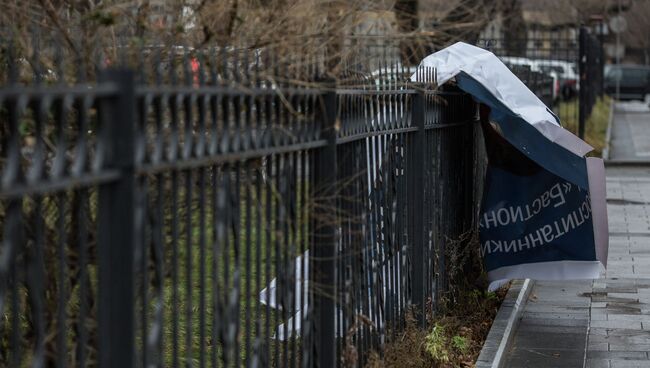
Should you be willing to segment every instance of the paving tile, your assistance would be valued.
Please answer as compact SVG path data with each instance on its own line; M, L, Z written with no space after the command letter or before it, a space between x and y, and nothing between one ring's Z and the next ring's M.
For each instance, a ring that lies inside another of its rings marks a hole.
M650 361L646 360L611 360L610 363L610 368L646 368L650 367Z
M570 350L552 349L526 349L516 348L511 353L508 360L504 364L505 367L514 367L557 368L569 368L582 367L584 360L584 355L580 352Z
M587 358L600 359L608 359L612 360L616 359L621 360L641 360L649 358L645 351L587 351Z
M541 304L535 304L531 305L527 305L526 312L533 313L551 313L555 314L559 313L563 314L565 313L573 315L581 315L586 317L590 314L590 309L589 305L579 306L562 306Z
M632 287L628 288L621 288L618 290L632 290L634 291L616 292L608 292L608 297L614 298L627 299L633 299L638 300L637 291L636 287Z
M590 336L597 336L595 335L607 336L610 329L604 328L598 328L591 326L589 333Z
M605 312L608 314L616 314L639 315L643 315L648 313L642 313L641 305L638 303L617 303L609 303L608 307L603 311L599 311L600 313Z
M613 329L616 328L637 329L641 330L642 328L641 321L629 321L612 320L608 321L591 321L591 327L609 328Z
M531 318L553 320L559 320L566 319L581 320L587 322L589 318L588 313L577 313L579 312L571 313L563 313L547 312L549 313L541 312L532 312L524 311L522 318Z
M607 320L610 321L622 321L643 322L650 322L650 315L637 315L617 314L608 314Z
M609 350L609 344L606 342L594 342L590 341L588 344L587 348L587 352L595 352L599 351L608 352Z
M589 342L593 344L598 344L603 343L607 344L610 341L607 335L594 335L590 334L589 337Z
M607 321L608 319L608 313L606 309L602 309L602 310L597 309L591 311L591 320L594 321Z
M617 329L612 329L608 330L608 336L642 336L648 338L650 338L650 331L639 329L635 329L615 328Z
M585 367L588 368L610 368L610 361L606 359L587 359Z
M571 333L580 333L584 330L584 326L562 326L555 324L549 324L545 325L537 324L531 324L526 321L521 321L517 331L521 331L542 332L551 332L560 334Z
M589 319L556 319L538 318L532 317L528 314L527 318L522 318L521 325L527 324L539 326L551 326L572 327L577 328L586 329L589 324ZM639 329L641 329L641 325L639 323Z
M640 344L636 343L632 344L631 343L623 344L614 344L610 343L609 346L610 351L646 351L650 350L650 344ZM647 366L650 367L650 361Z
M542 347L548 349L568 349L573 348L583 350L585 345L586 331L575 332L571 333L564 333L557 331L550 331L544 332L532 329L526 330L518 330L516 338L516 346L524 348L537 348Z

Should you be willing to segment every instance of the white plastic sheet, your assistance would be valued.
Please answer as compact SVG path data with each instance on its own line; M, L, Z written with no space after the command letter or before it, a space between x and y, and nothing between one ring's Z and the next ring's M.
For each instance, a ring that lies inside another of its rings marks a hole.
M577 155L582 156L594 149L592 147L571 133L560 127L557 116L550 111L539 98L492 53L486 50L461 42L459 42L427 57L420 63L420 67L432 67L436 69L439 85L444 84L462 72L474 79L482 85L495 97L514 113L533 126L551 141L563 147ZM410 78L417 82L417 73Z

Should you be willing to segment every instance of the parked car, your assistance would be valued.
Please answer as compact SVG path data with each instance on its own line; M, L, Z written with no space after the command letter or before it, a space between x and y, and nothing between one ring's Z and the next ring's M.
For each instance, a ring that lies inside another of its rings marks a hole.
M505 64L509 66L518 65L525 66L529 66L532 70L534 64L532 60L524 57L518 57L504 56L499 59Z
M608 68L605 77L605 92L609 95L616 97L617 87L617 82L619 83L620 93L619 100L640 100L650 104L650 67L646 66L627 64L613 65Z
M569 61L555 60L548 60L542 59L533 61L537 69L548 74L554 73L559 79L560 87L560 92L563 100L567 100L576 96L579 89L579 79L575 64Z
M552 78L552 83L553 87L552 92L552 101L554 102L560 99L561 86L559 73L555 71L545 71L540 68L541 63L537 60L532 60L527 58L521 57L514 57L504 56L506 57L501 57L501 61L512 70L516 69L518 67L525 67L529 68L533 72L539 72L547 75Z

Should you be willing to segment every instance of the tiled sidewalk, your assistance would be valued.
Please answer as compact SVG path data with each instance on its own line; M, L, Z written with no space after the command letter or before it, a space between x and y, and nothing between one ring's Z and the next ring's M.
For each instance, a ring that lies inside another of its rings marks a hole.
M610 249L608 257L608 266L605 280L593 280L591 296L590 323L586 367L650 367L649 353L650 349L650 177L640 170L630 169L608 170L608 208L610 236Z
M504 366L509 367L577 367L607 368L628 367L650 367L650 254L650 177L645 169L626 168L622 169L609 169L607 182L610 243L607 272L604 278L591 281L551 282L537 281L527 303L511 349Z

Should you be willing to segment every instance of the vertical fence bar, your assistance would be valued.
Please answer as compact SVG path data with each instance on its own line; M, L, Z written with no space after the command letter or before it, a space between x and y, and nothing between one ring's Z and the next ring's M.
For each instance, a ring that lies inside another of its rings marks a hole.
M424 126L425 114L425 103L424 92L418 91L413 95L412 116L412 125L419 130L409 135L407 162L407 177L409 216L408 236L410 248L411 268L411 302L414 308L418 325L425 327L426 320L425 316L426 300L424 273L425 245L424 212L424 201L422 200L424 193L425 152L424 147L426 138Z
M314 292L314 325L315 339L313 349L316 358L315 362L318 367L327 368L336 366L336 350L335 321L336 313L335 309L336 273L336 226L333 222L336 217L333 213L336 203L335 192L337 164L336 133L337 99L336 92L332 90L323 94L324 117L321 132L321 139L326 140L327 145L316 151L316 175L314 180L315 196L316 203L314 217L315 227L314 252L311 261L311 268Z
M99 333L99 367L132 367L134 363L134 287L133 252L135 248L134 217L135 178L134 171L135 106L134 91L134 73L126 70L107 70L100 77L100 81L116 83L119 89L117 95L103 99L100 108L102 129L106 129L101 144L106 145L105 165L107 169L115 169L120 171L120 179L99 187L98 229L99 293L98 315Z
M603 48L604 43L604 39L605 33L604 34L605 24L601 21L598 26L598 45L599 60L598 71L599 77L598 96L601 97L604 95L605 87L605 78L604 71L605 57L606 59L605 53L604 46Z
M585 125L587 114L586 107L588 95L587 95L589 88L587 88L587 43L587 32L585 27L581 27L579 33L579 56L578 60L579 68L579 81L580 85L579 92L579 120L578 135L582 140L584 137Z

